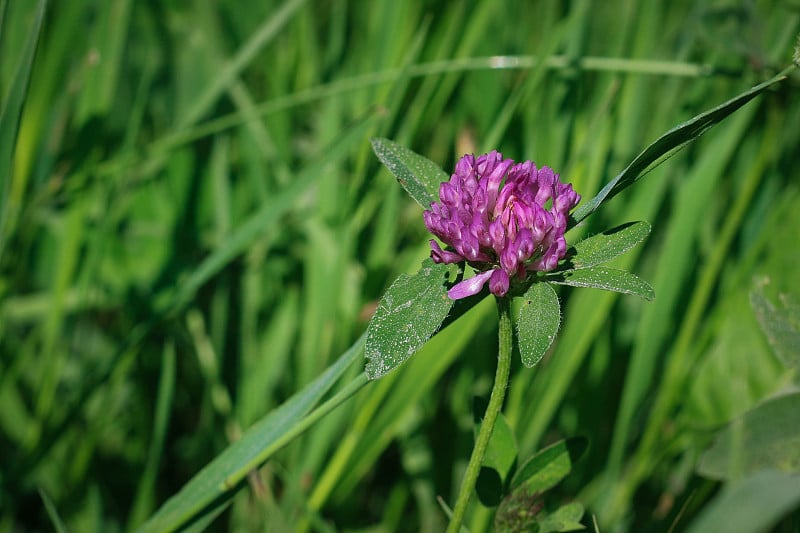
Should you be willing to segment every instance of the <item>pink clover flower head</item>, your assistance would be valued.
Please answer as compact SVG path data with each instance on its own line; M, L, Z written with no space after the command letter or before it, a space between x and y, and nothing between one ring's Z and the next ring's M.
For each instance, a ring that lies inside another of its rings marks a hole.
M439 200L423 213L425 224L430 232L452 249L443 249L435 240L431 240L431 256L435 263L455 263L465 261L479 272L473 277L459 282L448 291L449 297L454 300L477 294L488 281L490 293L501 297L506 295L515 279L522 282L531 272L553 270L566 253L567 245L564 237L569 213L580 201L580 195L574 191L571 184L562 183L552 169L546 166L539 168L531 160L516 164L510 159L504 159L501 153L494 151L477 157L469 153L459 160L449 181L440 184Z

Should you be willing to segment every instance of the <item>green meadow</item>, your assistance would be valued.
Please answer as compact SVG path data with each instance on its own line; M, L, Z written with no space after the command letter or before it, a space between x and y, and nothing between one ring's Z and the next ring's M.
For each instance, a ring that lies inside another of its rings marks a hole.
M363 335L382 295L399 275L415 273L431 251L421 209L373 154L370 138L389 138L436 162L449 175L461 154L500 150L504 156L551 166L588 201L661 134L761 83L791 65L800 30L800 5L795 1L558 2L513 0L449 2L373 0L194 1L0 0L0 531L273 531L378 533L443 531L459 488L497 363L497 314L488 297L438 333L413 357L275 447L268 460L219 486L180 493L180 519L150 520L201 470L345 355L352 355L314 405L344 389L363 372ZM569 244L627 222L645 220L653 226L648 239L613 262L651 283L654 301L593 289L560 287L561 332L541 362L530 370L514 356L503 412L520 462L558 440L584 436L589 446L560 484L537 497L546 508L580 501L586 531L603 532L800 531L800 76L796 70L675 153L566 234ZM473 497L463 526L472 533L493 531L495 508ZM287 414L276 432L303 419L307 411Z

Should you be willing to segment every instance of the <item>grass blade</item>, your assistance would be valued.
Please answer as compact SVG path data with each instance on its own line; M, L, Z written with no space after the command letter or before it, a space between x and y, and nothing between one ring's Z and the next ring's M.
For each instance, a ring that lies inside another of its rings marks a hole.
M14 182L12 166L16 139L20 119L27 91L40 34L47 6L47 0L40 0L37 5L33 24L31 28L10 87L0 110L0 176L5 176L4 182L0 187L0 257L2 257L6 240L6 231L5 226L12 210L18 208L9 196L10 190Z
M609 200L636 182L640 177L697 138L770 87L786 79L795 66L790 66L779 74L718 106L695 117L679 125L665 133L643 151L619 174L600 191L595 197L578 207L573 216L575 225L598 209L602 203Z
M174 530L202 518L209 511L219 510L220 499L228 499L240 488L246 473L259 466L271 456L264 451L277 451L276 444L296 426L300 423L313 407L352 364L360 358L364 336L359 340L319 377L277 409L271 412L248 430L239 441L234 443L195 476L153 516L139 529L143 532Z

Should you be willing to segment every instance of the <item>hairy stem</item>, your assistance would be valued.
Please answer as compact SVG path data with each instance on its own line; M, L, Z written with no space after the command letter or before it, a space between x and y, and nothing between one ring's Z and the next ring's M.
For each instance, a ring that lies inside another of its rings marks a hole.
M508 383L512 350L512 327L510 313L510 297L496 298L499 317L499 339L498 362L495 379L490 398L468 466L463 479L451 520L447 529L447 533L455 533L459 532L470 498L476 482L486 450L494 428L496 420L502 408Z

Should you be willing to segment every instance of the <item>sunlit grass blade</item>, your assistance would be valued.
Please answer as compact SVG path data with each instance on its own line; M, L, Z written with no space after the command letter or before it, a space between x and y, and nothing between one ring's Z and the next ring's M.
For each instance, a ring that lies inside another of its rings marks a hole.
M328 370L282 405L255 424L236 442L229 447L194 477L174 496L165 503L138 531L154 532L178 529L197 520L210 510L217 510L221 499L229 499L240 486L250 470L257 468L286 442L286 436L292 434L317 402L323 397L353 363L359 360L362 353L364 335L360 340L347 351Z
M364 134L380 117L372 116L352 128L333 146L327 151L322 159L312 163L296 175L293 181L263 205L231 234L223 244L202 262L181 285L174 299L169 304L173 310L189 302L199 288L234 258L245 250L261 235L294 206L294 202L317 181L325 166L347 155L354 144L364 139Z
M644 174L681 149L773 85L782 82L794 68L794 64L772 78L708 111L701 114L675 127L664 134L646 148L619 174L610 182L593 198L581 204L573 215L574 223L578 223L598 209L602 204L633 184Z
M241 72L256 56L260 50L276 36L281 29L285 27L288 22L306 0L286 0L279 8L275 10L273 16L261 24L246 43L240 48L235 56L224 66L219 75L214 78L191 106L179 123L178 131L193 124L202 117L230 84L239 76Z
M16 180L13 170L13 161L20 118L25 100L43 21L47 7L47 0L39 0L36 6L33 22L28 34L22 54L19 58L8 93L4 95L0 95L3 99L0 109L0 174L3 178L0 184L0 259L3 255L7 236L6 224L9 216L13 216L13 212L19 208L10 194ZM3 58L8 61L12 58Z

